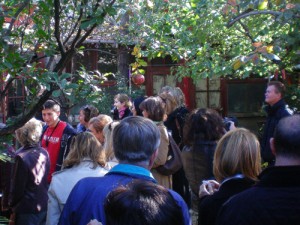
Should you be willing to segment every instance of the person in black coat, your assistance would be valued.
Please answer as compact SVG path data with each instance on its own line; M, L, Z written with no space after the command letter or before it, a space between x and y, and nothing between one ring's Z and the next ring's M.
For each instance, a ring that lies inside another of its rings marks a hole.
M224 135L225 131L223 123L222 118L216 110L204 108L200 108L192 111L187 118L185 124L183 132L183 139L184 145L181 156L183 164L183 168L191 189L191 195L192 201L191 208L193 209L193 213L198 211L199 197L198 198L199 187L202 181L202 180L211 179L213 178L213 158L217 142ZM193 217L197 218L197 214Z
M48 188L47 177L50 167L50 159L47 151L39 145L40 137L42 133L42 122L33 118L27 122L24 126L16 130L16 136L22 147L16 151L14 170L12 181L11 190L9 198L9 204L16 216L15 225L22 225L26 224L31 225L40 225L45 224L46 219L48 196Z
M271 149L275 156L275 166L266 168L259 176L259 182L254 186L236 195L224 204L219 213L216 224L219 225L241 225L245 224L250 225L300 225L300 219L300 145L300 115L294 115L280 120L275 131L274 136L270 141Z
M264 108L267 114L267 118L264 127L263 135L261 141L261 154L264 161L268 163L269 166L274 164L275 158L271 151L270 144L270 139L273 135L275 129L280 119L284 117L289 116L293 114L292 110L289 109L284 100L285 88L284 84L278 81L270 81L266 90L265 97L265 101L268 105Z
M121 120L129 116L132 116L132 112L131 112L130 108L132 104L128 95L124 94L117 94L114 98L114 107L112 110L112 114L114 122L116 120Z
M217 181L212 180L208 181L205 180L200 187L199 194L200 199L198 219L198 225L210 225L215 223L219 210L225 201L226 202L232 196L249 188L257 182L257 177L261 169L260 162L261 162L259 142L255 135L248 130L243 128L237 128L225 134L219 141L215 151L213 167L214 175Z

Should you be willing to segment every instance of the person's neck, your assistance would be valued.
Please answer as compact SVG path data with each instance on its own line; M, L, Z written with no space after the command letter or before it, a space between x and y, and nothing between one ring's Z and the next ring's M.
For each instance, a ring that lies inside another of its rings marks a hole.
M300 166L300 158L286 157L280 156L276 156L275 165L276 166Z
M119 164L125 164L137 166L142 167L148 170L152 169L150 167L149 169L149 164L148 164L145 162L129 163L131 162L125 161L119 161Z
M61 120L57 120L55 124L52 126L48 126L52 128L53 128L57 127L60 121Z
M272 107L273 106L281 100L280 98L279 100L273 103L269 103L270 106Z
M118 108L118 111L125 111L126 109L126 107L124 106L120 106L122 107Z

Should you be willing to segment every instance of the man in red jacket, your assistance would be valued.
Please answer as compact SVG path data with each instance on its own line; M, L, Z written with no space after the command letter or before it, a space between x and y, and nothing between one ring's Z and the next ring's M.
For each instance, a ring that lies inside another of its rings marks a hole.
M75 129L69 124L59 119L60 113L60 105L53 100L49 100L44 103L42 112L42 116L44 121L47 125L43 129L44 131L42 136L41 143L42 147L48 151L50 159L51 164L50 171L48 177L48 183L52 182L51 181L52 173L61 169L62 162L66 157L69 151L69 147L72 139L77 133Z

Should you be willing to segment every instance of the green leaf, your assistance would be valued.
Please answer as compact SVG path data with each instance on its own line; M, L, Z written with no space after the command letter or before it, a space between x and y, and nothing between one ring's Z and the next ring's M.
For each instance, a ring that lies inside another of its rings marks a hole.
M53 90L52 96L56 98L60 96L61 94L61 90L55 90L54 92Z
M81 22L80 28L82 29L86 29L90 26L96 23L96 19L92 19L90 20L85 20Z
M72 75L73 74L68 73L64 73L59 76L59 80L62 80L70 78Z
M105 7L105 11L109 14L108 15L112 16L117 15L117 12L115 8L111 7L107 7L106 9Z
M64 89L67 83L67 79L66 81L65 79L61 81L59 86L60 86L61 89Z
M68 83L70 84L66 84L65 88L68 89L76 89L80 86L78 84L72 83Z
M14 67L13 66L11 63L7 62L3 62L3 65L7 66L5 67L10 69Z

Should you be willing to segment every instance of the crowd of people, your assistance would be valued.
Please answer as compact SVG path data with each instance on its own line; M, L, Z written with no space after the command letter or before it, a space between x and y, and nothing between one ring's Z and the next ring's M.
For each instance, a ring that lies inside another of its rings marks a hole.
M189 111L185 104L184 95L180 88L167 86L162 88L157 96L142 96L132 100L127 94L119 94L115 96L111 115L100 114L95 106L87 105L80 108L79 124L75 128L66 122L60 120L60 104L53 100L46 101L42 110L43 122L33 118L16 131L16 138L21 147L11 155L14 159L11 168L1 165L0 189L3 193L2 200L2 210L11 212L11 224L24 225L95 225L99 224L116 225L131 224L181 225L278 224L300 225L300 184L297 178L300 174L300 115L293 115L284 102L284 85L277 81L272 81L268 84L265 96L267 119L261 140L251 131L241 127L237 127L231 121L229 132L225 127L224 120L217 110L206 108L200 108ZM182 168L168 175L161 173L158 168L170 161L170 137L175 141L181 151ZM269 165L266 169L261 167L266 161Z

